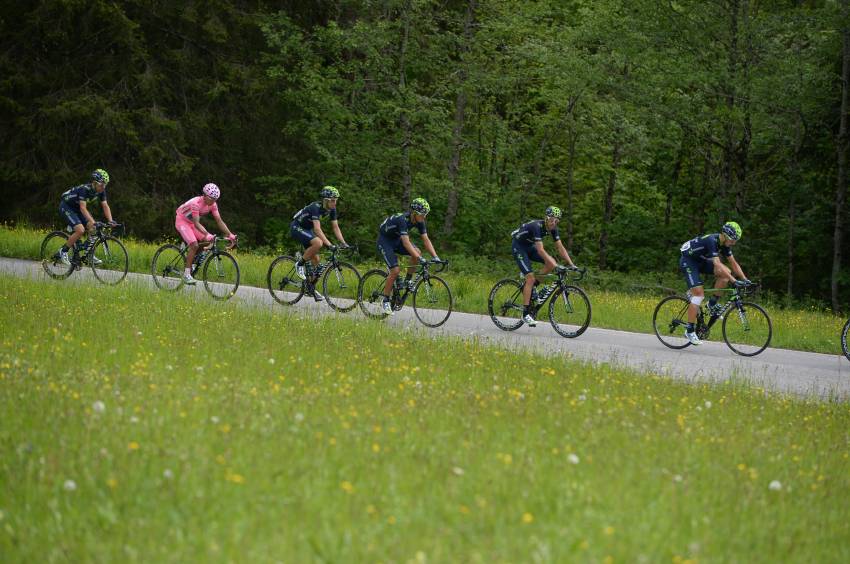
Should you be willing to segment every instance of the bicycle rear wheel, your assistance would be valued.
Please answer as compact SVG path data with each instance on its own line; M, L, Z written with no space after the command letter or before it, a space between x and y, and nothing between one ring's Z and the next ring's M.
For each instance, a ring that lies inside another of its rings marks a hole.
M73 272L74 266L71 264L64 264L59 258L58 253L68 239L68 235L60 231L55 231L48 234L43 241L40 250L40 258L43 267L47 275L55 279L65 279ZM74 252L71 249L69 253Z
M98 240L87 256L95 277L102 283L108 285L117 285L125 279L129 268L129 257L125 247L116 237L107 236Z
M447 283L440 277L431 275L426 279L419 280L414 288L412 305L416 316L423 324L429 327L438 327L445 323L451 314L453 306L453 296Z
M162 246L155 252L151 265L151 274L156 286L161 289L167 291L175 291L183 286L183 281L182 276L185 265L185 256L179 247L172 244L167 244Z
M549 318L553 328L560 335L567 338L575 338L585 332L589 325L591 318L591 304L585 292L577 286L567 286L563 289L558 289L550 299L549 308Z
M203 275L204 285L207 291L214 299L221 300L226 300L231 298L236 292L239 286L240 276L240 272L238 264L235 258L226 251L214 253L207 258L204 264L203 271Z
M376 319L384 319L388 314L383 311L383 293L387 275L385 271L378 269L368 271L361 279L358 290L358 303L365 316Z
M488 300L488 311L492 320L497 327L505 331L512 331L517 329L522 325L523 307L522 283L515 279L503 279L495 284L490 292Z
M656 306L653 316L653 323L654 331L659 340L666 346L673 349L683 349L691 344L685 336L689 303L687 299L681 296L667 296Z
M322 282L322 291L329 306L336 311L344 313L353 310L357 305L357 297L360 279L359 273L354 266L348 263L340 262L337 266L328 268L323 275Z
M759 305L749 302L742 302L740 308L733 308L724 316L722 328L724 340L734 353L744 356L754 356L760 353L769 345L772 335L772 323L766 311Z
M267 287L274 300L283 305L292 305L298 302L304 294L304 282L301 278L297 276L295 265L297 260L290 256L283 255L276 258L271 264L267 273Z
M848 319L847 323L844 325L841 336L842 349L845 356L850 361L850 344L848 344L848 337L850 337L848 334L850 331L850 319Z

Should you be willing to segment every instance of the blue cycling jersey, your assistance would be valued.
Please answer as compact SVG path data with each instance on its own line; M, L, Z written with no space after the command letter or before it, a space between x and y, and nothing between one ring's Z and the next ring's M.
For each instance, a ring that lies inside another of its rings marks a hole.
M379 232L380 236L389 239L398 239L404 235L409 235L409 230L415 227L421 236L427 233L426 225L424 221L418 222L414 222L411 218L411 212L405 212L392 215L386 218L379 228Z
M303 208L293 216L292 225L296 224L304 229L313 229L313 221L317 220L321 221L324 216L328 216L332 221L337 219L337 212L336 208L332 209L325 209L320 201L315 201Z
M560 241L560 236L557 226L550 230L545 230L545 220L533 220L523 224L511 233L513 240L523 245L532 245L537 242L542 240L547 234L551 236L554 241Z
M694 238L684 243L680 248L682 255L698 260L710 260L721 255L725 257L729 257L733 256L731 248L721 244L719 240L720 234L716 233Z
M84 201L88 204L98 201L103 202L107 201L107 197L105 188L102 192L98 193L91 183L74 187L68 190L61 195L61 202L68 206L74 210L79 211L80 207L80 202Z

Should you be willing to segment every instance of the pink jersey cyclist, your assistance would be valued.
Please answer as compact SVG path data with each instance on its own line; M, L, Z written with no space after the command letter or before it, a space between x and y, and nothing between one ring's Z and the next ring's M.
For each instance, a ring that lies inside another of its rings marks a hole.
M213 235L209 233L204 234L195 227L195 219L210 213L217 220L221 220L217 204L214 200L211 204L206 204L203 194L187 201L178 208L175 223L175 227L185 242L189 245L198 241L209 241L213 239Z

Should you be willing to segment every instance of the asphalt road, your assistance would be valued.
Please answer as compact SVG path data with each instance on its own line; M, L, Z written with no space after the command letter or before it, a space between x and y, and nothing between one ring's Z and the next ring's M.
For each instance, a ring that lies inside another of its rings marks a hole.
M595 328L591 327L577 339L566 339L556 334L548 323L541 320L535 328L523 327L510 333L499 330L487 315L453 312L444 326L438 329L427 329L416 320L409 306L385 321L409 328L423 335L446 335L469 339L517 350L528 350L543 354L560 355L593 363L606 363L691 382L737 380L745 380L769 390L823 398L837 397L845 401L850 395L850 364L838 351L833 355L769 348L756 357L749 358L736 355L722 342L707 342L700 346L677 351L664 347L654 335ZM26 277L47 279L39 262L0 258L0 272ZM249 302L255 305L284 308L274 302L265 288L239 287L235 300ZM303 298L293 309L309 315L336 314L324 304L315 304L311 298ZM57 284L77 282L97 283L88 268ZM129 273L128 278L132 283L151 286L152 291L158 291L149 275ZM215 304L200 284L193 289L187 287L182 290ZM345 315L367 321L358 308Z

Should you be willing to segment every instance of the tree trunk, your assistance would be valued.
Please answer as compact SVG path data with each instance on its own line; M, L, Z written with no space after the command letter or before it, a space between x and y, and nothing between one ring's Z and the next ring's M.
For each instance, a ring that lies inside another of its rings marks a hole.
M402 208L406 208L410 204L412 197L412 179L410 165L411 125L406 110L407 99L406 86L406 74L405 67L410 28L409 3L406 3L403 14L403 29L399 63L399 89L401 101L404 108L400 115L399 122L402 132Z
M599 245L599 269L604 271L607 267L608 236L609 237L608 229L613 217L613 201L617 178L617 173L620 163L622 155L622 150L620 137L621 133L619 125L614 132L614 140L612 150L612 154L611 169L608 180L603 205L603 220L600 234Z
M443 228L443 236L448 240L454 229L454 221L457 215L459 201L459 173L463 143L462 137L467 99L465 87L467 75L465 55L470 51L472 39L477 0L469 0L467 7L466 17L464 25L463 42L460 47L460 69L458 83L452 139L452 156L448 167L450 186L446 212Z
M848 92L850 76L850 28L848 28L848 12L850 12L850 0L842 0L841 4L842 28L842 69L841 80L842 84L840 125L837 140L837 182L835 200L835 219L833 241L833 259L831 281L831 295L832 307L835 312L841 311L839 300L839 281L841 269L843 234L843 212L846 200L848 133Z
M571 251L573 247L574 225L573 219L574 209L573 195L574 191L574 178L575 156L578 134L574 126L568 131L568 153L566 183L567 187L567 249Z

